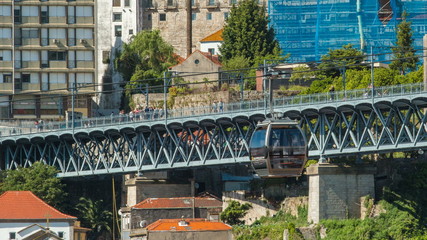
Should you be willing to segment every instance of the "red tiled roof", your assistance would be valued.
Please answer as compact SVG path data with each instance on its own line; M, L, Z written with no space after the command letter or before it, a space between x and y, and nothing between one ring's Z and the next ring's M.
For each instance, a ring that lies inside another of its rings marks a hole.
M217 55L212 55L208 52L202 52L198 50L196 51L198 51L202 54L207 58L211 60L214 63L220 66L222 66L221 62L219 60L219 56Z
M2 206L0 209L0 220L7 219L69 219L75 219L77 218L60 212L51 206L49 205L29 191L7 191L0 196L0 206Z
M193 207L193 197L181 197L179 198L150 198L146 199L139 203L133 206L133 208L142 209L150 209L173 208L189 208ZM214 198L210 198L196 197L195 200L195 207L202 208L209 208L222 207L222 202Z
M216 32L206 37L199 41L202 42L216 42L223 41L222 35L223 31L223 29L221 29Z
M177 64L173 66L169 67L169 69L171 69L175 67L180 65L188 59L194 54L197 52L201 54L207 58L215 64L221 66L222 66L221 62L219 60L219 56L217 55L211 55L211 54L207 52L203 52L199 50L195 50L192 54L185 59L185 61L180 62Z
M211 222L206 219L161 219L147 226L147 231L227 231L233 228L228 225L221 222ZM180 226L179 222L184 220L187 223L186 226Z

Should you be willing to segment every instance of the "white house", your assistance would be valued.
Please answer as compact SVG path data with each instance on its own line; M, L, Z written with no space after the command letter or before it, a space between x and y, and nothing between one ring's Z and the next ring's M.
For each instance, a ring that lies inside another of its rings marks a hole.
M74 240L74 224L77 219L78 218L62 213L46 203L29 191L8 191L0 196L0 239L14 240L41 239L55 240L59 239L70 240Z
M219 47L222 45L223 39L222 37L223 29L220 29L212 34L200 40L200 51L204 52L208 52L212 55L220 55Z

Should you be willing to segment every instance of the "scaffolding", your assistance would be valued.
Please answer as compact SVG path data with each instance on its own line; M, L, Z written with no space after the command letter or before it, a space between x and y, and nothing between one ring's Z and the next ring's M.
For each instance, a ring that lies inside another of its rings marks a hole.
M379 54L377 60L388 60L392 58L390 47L394 46L396 41L396 27L400 23L403 10L407 12L407 21L412 22L414 45L418 54L422 54L422 40L427 31L427 0L269 0L268 11L271 26L275 29L276 35L284 54L290 54L290 62L298 62L319 61L322 55L328 54L329 49L338 49L345 45L350 44L369 54L372 45L375 54Z

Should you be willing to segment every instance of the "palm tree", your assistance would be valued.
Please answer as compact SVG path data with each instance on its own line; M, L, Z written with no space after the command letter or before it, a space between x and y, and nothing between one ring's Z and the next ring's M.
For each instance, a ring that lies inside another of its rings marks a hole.
M103 236L111 234L111 228L110 224L112 223L112 211L105 210L103 200L99 200L95 201L82 197L78 200L80 201L76 206L76 210L80 212L80 218L82 221L82 225L92 229L91 239L96 239L100 236Z

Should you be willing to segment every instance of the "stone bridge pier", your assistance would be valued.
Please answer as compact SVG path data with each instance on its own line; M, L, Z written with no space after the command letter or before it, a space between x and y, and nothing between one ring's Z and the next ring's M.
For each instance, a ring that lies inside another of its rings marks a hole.
M322 219L337 219L360 218L362 205L361 201L361 197L368 195L375 199L375 188L374 175L376 171L375 167L366 165L354 166L341 166L330 164L315 164L307 168L307 174L309 177L309 189L308 222L318 223Z

